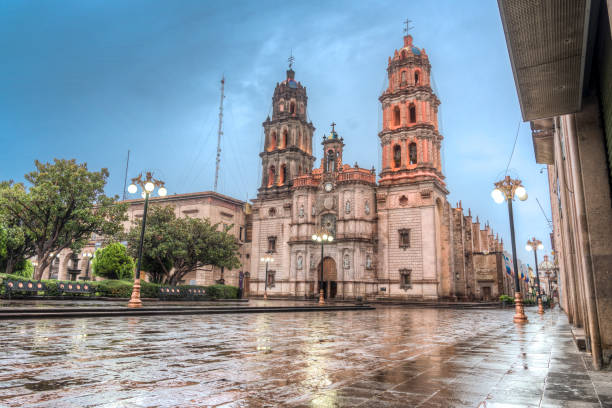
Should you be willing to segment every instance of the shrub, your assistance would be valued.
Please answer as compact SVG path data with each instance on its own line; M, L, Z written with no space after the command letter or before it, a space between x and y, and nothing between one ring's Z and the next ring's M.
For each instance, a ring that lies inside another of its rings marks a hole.
M514 298L510 296L503 294L501 296L500 294L499 300L500 302L513 303L514 303Z
M92 266L94 275L114 280L130 280L134 278L134 271L135 267L134 260L128 255L126 247L120 243L116 242L110 244L104 248L97 250L94 258L92 261Z
M206 287L206 291L209 297L216 299L238 299L238 288L233 286L216 284Z

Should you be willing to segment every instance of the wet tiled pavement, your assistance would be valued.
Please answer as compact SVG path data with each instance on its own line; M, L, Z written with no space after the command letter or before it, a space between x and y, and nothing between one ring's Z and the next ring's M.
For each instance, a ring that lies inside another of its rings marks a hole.
M529 310L530 323L522 328L512 324L512 310L462 310L379 307L373 311L285 314L130 317L91 318L54 320L1 321L2 345L0 349L0 406L67 407L261 407L266 406L325 407L612 407L612 372L589 372L583 356L574 347L566 318L556 310L541 317Z

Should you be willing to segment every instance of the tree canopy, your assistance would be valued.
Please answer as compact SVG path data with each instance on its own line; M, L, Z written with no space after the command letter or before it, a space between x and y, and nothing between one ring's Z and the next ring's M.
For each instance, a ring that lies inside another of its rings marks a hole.
M34 279L40 279L44 270L51 264L52 255L68 247L77 252L89 240L93 233L106 236L116 235L121 229L121 222L126 220L126 205L117 203L117 197L107 197L104 193L104 187L109 174L107 169L102 169L98 172L90 172L85 164L78 163L74 160L55 159L53 163L35 162L36 170L25 175L28 186L21 183L5 182L0 185L0 206L4 227L11 229L8 233L8 242L14 243L7 245L7 257L11 256L11 250L16 263L20 257L37 256L38 263L34 275Z
M127 248L120 243L114 242L101 249L97 250L92 261L93 274L107 279L126 280L133 280L135 265L133 258L128 255Z
M234 237L228 233L229 228L219 231L219 224L211 224L207 219L189 218L177 218L172 207L151 206L147 218L143 248L143 265L154 281L174 285L178 283L187 274L205 265L212 265L232 269L241 266L237 255L238 245ZM127 235L129 252L136 257L141 229L140 222L136 222Z

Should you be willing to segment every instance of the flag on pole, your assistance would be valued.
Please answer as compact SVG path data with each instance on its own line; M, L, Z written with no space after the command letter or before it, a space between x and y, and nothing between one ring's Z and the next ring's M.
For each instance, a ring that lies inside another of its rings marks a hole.
M513 276L513 273L512 262L505 253L503 255L506 272L508 275Z

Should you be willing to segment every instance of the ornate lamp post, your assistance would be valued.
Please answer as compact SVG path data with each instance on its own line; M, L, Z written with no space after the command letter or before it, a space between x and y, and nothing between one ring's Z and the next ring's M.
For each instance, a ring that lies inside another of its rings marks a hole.
M503 180L494 183L495 187L491 194L492 198L496 203L500 204L507 200L511 235L511 240L513 256L514 279L515 289L515 314L513 320L517 323L526 323L528 320L524 312L524 307L520 287L520 283L518 273L518 263L516 249L512 202L515 197L522 201L527 200L527 193L520 180L516 179L512 179L507 175Z
M265 262L266 269L265 270L265 278L264 295L263 299L267 301L267 297L268 277L268 269L269 263L273 262L274 260L271 256L267 255L261 258L261 262L263 263Z
M321 305L325 304L324 298L323 281L323 270L324 248L324 243L331 243L334 239L332 235L327 233L326 231L321 231L312 235L313 242L321 244L320 278L319 283L319 304Z
M85 275L85 276L86 281L89 277L89 273L90 265L91 261L94 256L94 254L90 252L83 252L82 255L83 259L87 259L87 265Z
M525 248L528 252L533 250L535 259L536 282L538 305L538 314L544 314L544 310L543 308L541 292L539 274L537 254L537 250L541 250L544 248L542 242L533 237L532 239L528 241Z
M136 271L134 279L133 291L127 307L136 308L142 307L142 303L140 297L140 275L142 259L142 253L148 206L149 197L156 187L158 188L158 195L162 197L166 196L167 192L163 181L154 179L151 172L147 172L144 181L142 178L142 173L137 177L132 179L132 183L128 188L128 192L131 194L135 194L138 190L139 185L142 189L142 197L145 199L144 208L138 252L138 258Z

